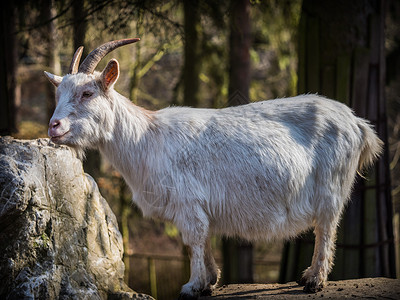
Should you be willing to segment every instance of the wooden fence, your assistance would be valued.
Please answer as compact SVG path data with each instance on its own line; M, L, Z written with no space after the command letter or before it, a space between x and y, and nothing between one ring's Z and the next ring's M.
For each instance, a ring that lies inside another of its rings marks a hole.
M176 298L180 290L182 285L188 281L190 275L189 258L181 256L144 254L134 254L129 255L130 269L131 271L127 279L128 285L135 291L148 294L159 300ZM279 259L272 259L270 260L257 260L253 261L254 279L255 283L264 283L277 282L279 274L279 267L280 263ZM222 260L217 258L216 260L219 267L222 268Z

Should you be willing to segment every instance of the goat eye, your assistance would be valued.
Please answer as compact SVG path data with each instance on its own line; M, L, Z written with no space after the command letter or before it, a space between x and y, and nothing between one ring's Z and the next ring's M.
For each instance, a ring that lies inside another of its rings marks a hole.
M93 93L89 91L86 91L82 93L82 98L88 98L92 96L93 94Z

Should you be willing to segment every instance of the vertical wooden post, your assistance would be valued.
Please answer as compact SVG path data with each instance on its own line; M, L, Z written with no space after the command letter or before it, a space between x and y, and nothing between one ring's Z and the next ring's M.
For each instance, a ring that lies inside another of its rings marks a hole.
M148 266L149 278L150 286L151 296L157 299L157 286L156 269L155 262L154 258L150 257L148 257Z

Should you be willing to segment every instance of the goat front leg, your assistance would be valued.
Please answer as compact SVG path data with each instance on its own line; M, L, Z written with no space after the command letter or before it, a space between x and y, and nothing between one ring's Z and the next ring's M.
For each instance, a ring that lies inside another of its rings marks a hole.
M208 283L207 269L205 263L205 256L206 242L208 234L208 221L204 214L195 214L189 217L185 215L183 226L177 225L182 234L183 243L189 247L191 273L189 282L182 287L179 298L180 300L187 299L197 299L203 292L208 290L209 282Z

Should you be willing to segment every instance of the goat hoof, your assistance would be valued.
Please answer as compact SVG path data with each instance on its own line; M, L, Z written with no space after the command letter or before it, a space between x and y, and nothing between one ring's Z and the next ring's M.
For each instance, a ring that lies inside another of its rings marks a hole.
M198 296L191 295L186 293L180 293L178 300L197 300L198 298Z
M303 277L300 278L300 279L295 282L301 286L305 286L307 281L307 278Z
M306 283L303 289L304 292L309 293L316 293L322 290L322 285L318 284L314 281L310 281Z
M203 290L202 291L200 296L211 296L212 294L212 290L211 288L207 288Z

